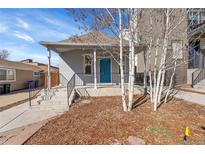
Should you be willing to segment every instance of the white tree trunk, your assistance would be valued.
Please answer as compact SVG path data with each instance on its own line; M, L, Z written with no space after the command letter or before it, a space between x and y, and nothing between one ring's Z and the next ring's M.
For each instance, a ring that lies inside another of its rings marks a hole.
M166 14L166 18L165 33L164 41L163 46L163 53L159 69L157 80L156 92L154 102L154 111L158 110L157 109L157 107L161 100L161 96L164 83L165 75L165 68L167 53L168 45L169 37L168 39L169 27L170 13L170 9L168 8L165 13Z
M134 20L133 10L131 9L130 9L130 17L129 21L130 19L129 30L129 50L130 48L129 55L129 83L128 87L129 86L128 103L128 111L131 111L133 103L134 87L134 78L135 76L134 74L135 70L134 72L135 64L135 52L134 43L134 39L138 40L137 37L137 36L134 30L135 29L137 24L137 20L136 15Z
M145 49L144 54L144 94L147 94L147 52Z
M166 94L164 102L166 103L167 101L167 99L170 93L172 87L173 81L175 74L176 70L177 60L175 59L173 72L171 77L169 87Z
M154 66L153 81L154 83L153 88L152 97L151 101L152 99L151 103L154 103L155 98L157 97L156 94L156 89L157 85L156 81L157 77L157 67L158 53L159 43L159 39L157 39L157 44L155 54L154 62Z
M149 84L150 90L149 89L150 92L150 100L152 104L153 100L153 94L152 79L152 74L151 61L151 57L152 43L152 37L150 40L150 46L148 52L148 59L149 73L149 82L150 86Z
M123 61L123 52L122 39L123 41L122 34L122 22L121 18L122 18L121 14L121 10L119 9L118 8L119 16L119 26L120 36L119 34L120 40L120 69L121 85L121 98L122 102L123 110L124 111L126 112L127 110L127 106L125 98L125 93L124 80L124 76Z
M131 45L132 43L131 48L131 64L130 79L130 87L129 96L128 107L128 111L131 111L133 103L134 89L134 76L135 78L134 71L135 62L134 55L135 55L134 52L134 44L132 41Z
M96 66L96 50L95 48L93 52L94 60L94 89L97 89L97 72L96 69L97 71Z

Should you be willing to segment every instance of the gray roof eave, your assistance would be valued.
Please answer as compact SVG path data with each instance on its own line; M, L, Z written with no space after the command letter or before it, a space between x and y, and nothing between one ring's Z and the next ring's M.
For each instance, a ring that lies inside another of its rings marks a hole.
M65 46L69 47L70 45L71 47L78 46L120 46L117 44L103 43L102 44L90 43L75 43L61 42L46 42L43 41L39 42L40 44L46 47L51 46L59 46L60 47ZM129 45L124 45L127 46Z

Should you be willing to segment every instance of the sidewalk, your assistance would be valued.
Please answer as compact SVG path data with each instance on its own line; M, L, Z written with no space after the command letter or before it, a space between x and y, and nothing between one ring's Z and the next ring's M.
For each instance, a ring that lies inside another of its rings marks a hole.
M44 121L39 122L25 126L18 128L14 129L1 133L0 134L0 145L21 145L23 144L34 134L45 124L49 121L48 120L44 120Z
M9 130L17 128L41 121L45 120L50 118L61 114L66 111L66 108L62 109L64 108L58 109L60 108L55 109L55 107L43 110L38 108L30 108L28 102L27 102L11 108L7 110L0 112L0 132L4 132Z
M201 105L205 105L205 94L201 94L197 93L182 91L178 90L176 95L174 97L178 98L179 99L183 99L187 101Z

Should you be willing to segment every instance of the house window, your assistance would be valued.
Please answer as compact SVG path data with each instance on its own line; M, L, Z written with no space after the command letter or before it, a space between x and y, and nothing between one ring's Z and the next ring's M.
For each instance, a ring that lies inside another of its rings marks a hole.
M7 80L14 80L15 76L14 70L7 70Z
M0 70L0 81L5 80L7 79L6 74L6 70Z
M40 77L40 72L33 72L33 76L36 77Z
M84 58L84 70L85 74L91 74L92 72L92 60L91 55L85 55Z
M182 59L183 58L182 47L182 41L172 41L173 58L176 59Z
M0 69L0 81L15 81L15 77L16 73L15 70L11 69Z

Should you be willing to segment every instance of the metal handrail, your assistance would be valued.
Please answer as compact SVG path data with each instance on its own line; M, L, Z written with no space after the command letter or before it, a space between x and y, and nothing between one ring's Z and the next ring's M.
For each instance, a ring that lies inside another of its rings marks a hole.
M73 75L67 84L67 102L69 106L69 99L73 90L75 87L75 74L73 74Z
M32 104L32 99L34 99L41 90L43 87L41 86L33 88L32 87L30 82L28 85L28 95L29 105L31 108Z
M69 99L73 90L75 87L75 74L73 74L73 75L69 81L68 81L64 75L62 74L59 75L64 79L65 83L66 81L67 96L67 102L69 106Z
M192 87L199 82L204 79L205 79L205 69L200 69L202 70L197 70L192 73Z

